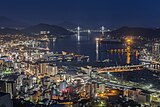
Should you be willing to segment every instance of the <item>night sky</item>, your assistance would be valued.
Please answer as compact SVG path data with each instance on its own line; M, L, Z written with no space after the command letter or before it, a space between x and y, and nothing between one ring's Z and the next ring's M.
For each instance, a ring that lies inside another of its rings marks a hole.
M57 24L65 21L72 22L83 25L87 25L96 26L104 25L108 27L132 26L153 27L160 27L160 0L1 0L0 3L0 16L5 16L15 20L18 20L32 24L34 24L42 22L53 24Z

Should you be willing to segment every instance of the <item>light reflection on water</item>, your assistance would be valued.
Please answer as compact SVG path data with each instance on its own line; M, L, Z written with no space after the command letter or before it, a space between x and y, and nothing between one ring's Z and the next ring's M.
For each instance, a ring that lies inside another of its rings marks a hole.
M52 48L53 51L55 52L59 51L57 52L65 51L70 52L74 52L78 54L82 54L85 55L90 56L90 61L102 61L106 59L110 59L112 62L113 60L112 65L116 64L114 65L125 65L127 61L127 58L130 59L131 60L131 64L137 64L140 62L136 59L135 55L131 55L131 56L132 57L128 58L125 52L124 54L121 53L115 53L111 54L106 52L105 51L113 49L118 49L127 48L123 46L125 45L113 44L102 44L95 40L95 38L100 36L101 35L96 33L94 34L87 34L75 35L61 39L58 39Z
M78 54L80 54L90 56L90 61L93 62L98 61L102 61L109 58L110 62L105 64L107 65L105 66L112 66L125 65L130 63L131 65L134 64L139 64L138 58L137 58L136 54L132 54L129 46L128 48L126 46L117 44L102 44L96 41L95 39L97 36L98 38L100 34L97 33L93 34L82 34L82 33L79 35L75 35L57 40L53 46L53 48L52 48L54 52L62 52L60 51L74 52ZM158 73L146 70L142 70L144 71L132 72L123 73L124 80L125 79L131 81L140 82L144 83L153 84L153 86L157 86L159 88L158 84L160 81L160 77L159 79L160 73ZM119 49L129 49L129 52L125 53L109 53L103 51L114 49ZM121 76L121 73L118 73L114 75ZM153 76L155 75L159 75L157 77Z

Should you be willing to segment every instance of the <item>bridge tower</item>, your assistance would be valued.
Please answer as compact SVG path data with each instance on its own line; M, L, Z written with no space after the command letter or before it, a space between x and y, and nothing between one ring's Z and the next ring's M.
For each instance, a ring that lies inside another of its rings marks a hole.
M105 28L103 25L101 28L101 32L104 37Z
M88 34L92 33L91 32L91 30L87 30Z
M78 25L77 30L78 35L80 35L80 27Z
M76 29L75 27L77 35L76 36L78 41L80 41L80 29L82 29L78 26Z

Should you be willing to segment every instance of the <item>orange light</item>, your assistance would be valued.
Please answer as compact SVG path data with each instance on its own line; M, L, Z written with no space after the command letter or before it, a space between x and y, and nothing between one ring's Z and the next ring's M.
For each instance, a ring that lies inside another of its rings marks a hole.
M116 90L113 90L110 92L115 93L116 93Z
M130 45L133 41L134 40L130 37L131 38L128 37L125 39L127 44Z

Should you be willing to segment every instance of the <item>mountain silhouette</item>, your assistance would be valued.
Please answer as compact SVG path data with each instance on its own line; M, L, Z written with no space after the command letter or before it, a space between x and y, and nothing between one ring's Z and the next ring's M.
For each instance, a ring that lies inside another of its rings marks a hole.
M22 32L23 32L30 35L38 34L42 31L50 31L50 34L53 35L57 36L60 35L72 35L73 33L69 31L62 27L60 27L56 25L52 25L41 23L40 24L28 27L22 30Z
M0 27L14 28L23 28L28 26L28 24L21 22L10 19L4 16L0 16Z
M145 28L137 27L128 27L124 26L126 27L122 27L118 29L114 30L109 33L111 35L120 37L121 36L141 36L149 38L155 38L160 37L160 29Z

